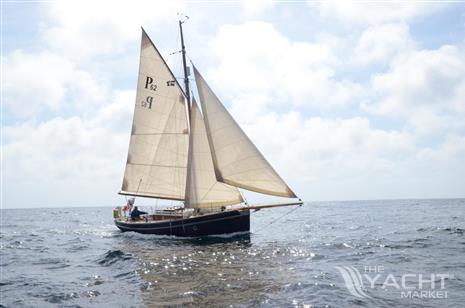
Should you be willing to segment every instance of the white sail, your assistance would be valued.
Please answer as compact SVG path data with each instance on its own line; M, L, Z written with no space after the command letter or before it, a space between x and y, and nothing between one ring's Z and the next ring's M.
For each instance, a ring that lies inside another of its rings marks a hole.
M195 78L199 94L214 165L215 172L217 180L237 187L261 193L285 197L297 197L294 193L275 171L231 116L213 92L194 66Z
M243 201L241 194L237 188L217 181L214 170L209 143L207 137L204 121L201 113L194 98L192 105L191 115L190 146L190 150L187 181L185 206L192 208L209 208L214 209L226 205L237 204Z
M132 129L126 167L123 181L121 194L171 199L184 200L186 179L188 144L188 126L183 91L158 51L144 31L142 37L139 74L136 99Z

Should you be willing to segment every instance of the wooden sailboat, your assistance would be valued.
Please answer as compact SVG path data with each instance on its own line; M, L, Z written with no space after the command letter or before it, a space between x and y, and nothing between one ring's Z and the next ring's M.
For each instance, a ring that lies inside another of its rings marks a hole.
M208 85L197 69L193 66L201 108L197 104L195 99L191 98L182 29L182 21L179 21L184 71L184 90L180 85L155 46L142 28L142 35L139 74L135 107L129 149L122 187L119 193L123 195L184 201L184 207L165 209L135 220L122 217L120 208L115 209L115 224L120 230L151 234L182 236L186 237L245 232L250 231L250 211L279 206L302 205L302 200L293 200L287 203L262 205L249 205L244 201L239 188L274 196L298 198L271 166L235 121Z

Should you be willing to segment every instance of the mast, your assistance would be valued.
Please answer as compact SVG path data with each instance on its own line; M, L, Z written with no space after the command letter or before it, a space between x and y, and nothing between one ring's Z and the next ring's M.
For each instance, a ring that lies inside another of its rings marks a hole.
M189 82L187 67L186 62L186 55L183 35L182 24L189 18L186 15L184 20L179 19L179 23L181 43L181 50L183 63L184 77L185 90L187 103L188 114L189 132L188 151L188 155L186 177L184 207L189 207L189 199L188 197L190 189L189 184L191 180L191 172L190 167L191 169L192 151L192 125L190 97Z
M185 91L187 102L187 103L189 118L190 120L191 109L190 100L189 81L187 68L186 61L185 45L184 44L183 34L182 25L188 18L189 17L185 16L187 18L183 21L179 20L179 24L181 41L181 45L182 49L181 48L183 62L184 76Z

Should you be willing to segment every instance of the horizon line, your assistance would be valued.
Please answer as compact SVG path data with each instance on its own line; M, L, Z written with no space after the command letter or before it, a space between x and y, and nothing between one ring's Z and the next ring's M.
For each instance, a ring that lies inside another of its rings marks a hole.
M464 197L443 197L421 198L402 198L372 199L348 199L344 200L340 199L330 200L304 200L304 205L310 203L318 203L341 202L353 202L388 201L397 201L420 200L458 200L465 199L465 195ZM78 208L84 208L117 207L114 205L101 205L95 206L91 205L71 206L62 206L58 205L56 206L52 206L40 207L42 206L34 207L36 206L28 207L5 207L1 206L0 210L29 209L55 209ZM145 207L159 207L164 205L139 205ZM257 204L261 204L258 201Z

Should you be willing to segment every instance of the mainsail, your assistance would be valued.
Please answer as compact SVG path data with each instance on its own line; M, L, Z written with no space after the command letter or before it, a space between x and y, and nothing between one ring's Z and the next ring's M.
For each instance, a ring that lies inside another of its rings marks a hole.
M204 122L202 115L194 99L192 103L190 127L190 150L187 181L185 206L193 208L217 208L222 206L241 203L243 200L241 194L237 188L217 181L215 174L211 153Z
M184 200L185 196L186 175L188 150L188 126L185 101L183 91L158 51L145 32L143 30L142 37L138 84L132 129L126 167L123 181L121 194L180 200Z
M261 193L278 196L296 198L295 194L281 178L263 156L235 121L213 92L194 66L195 77L205 122L206 129L211 151L214 167L215 174L218 181L237 187Z

